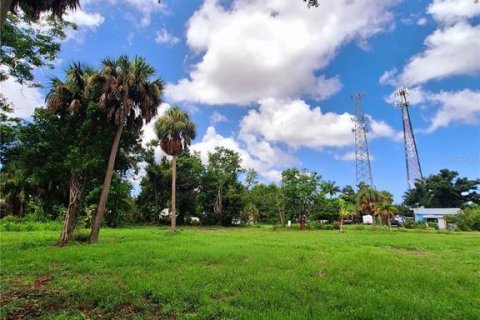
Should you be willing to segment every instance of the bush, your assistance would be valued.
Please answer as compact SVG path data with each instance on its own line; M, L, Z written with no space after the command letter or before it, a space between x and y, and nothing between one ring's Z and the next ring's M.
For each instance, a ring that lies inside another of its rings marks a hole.
M455 224L459 230L464 231L480 231L480 205L474 204L470 206L465 208L464 208L460 214L453 216L447 216L446 219L448 223Z

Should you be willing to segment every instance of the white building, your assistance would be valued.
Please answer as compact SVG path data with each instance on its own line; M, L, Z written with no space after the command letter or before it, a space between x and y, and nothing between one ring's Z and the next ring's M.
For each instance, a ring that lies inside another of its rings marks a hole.
M413 208L415 218L415 222L422 222L426 223L430 222L434 222L438 224L439 229L446 229L447 225L445 219L445 215L455 215L461 212L461 208L426 208L420 207L422 208Z

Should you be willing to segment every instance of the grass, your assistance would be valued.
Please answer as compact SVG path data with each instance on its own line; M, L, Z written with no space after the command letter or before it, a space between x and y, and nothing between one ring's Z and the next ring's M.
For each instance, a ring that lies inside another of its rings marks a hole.
M393 232L349 229L343 234L333 231L302 231L265 227L259 228L186 228L176 233L153 227L102 230L99 244L74 243L64 248L52 247L59 231L1 232L1 281L0 316L6 319L34 318L51 319L371 319L480 319L480 233L443 233L428 231Z

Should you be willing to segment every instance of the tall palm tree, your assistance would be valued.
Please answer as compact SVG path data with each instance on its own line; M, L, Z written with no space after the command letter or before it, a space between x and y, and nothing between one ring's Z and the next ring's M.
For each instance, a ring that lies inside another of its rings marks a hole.
M65 83L56 77L51 80L50 90L47 96L46 103L48 109L61 116L69 117L69 114L73 115L72 124L78 123L82 121L86 114L86 109L89 101L86 88L87 78L92 75L93 71L89 67L79 63L73 63L66 71L67 75ZM64 223L57 244L61 246L66 245L70 239L74 230L78 204L81 195L82 183L83 179L81 169L73 166L70 172L69 193L69 202L67 212L64 218ZM79 145L80 151L85 146Z
M136 56L132 61L126 56L121 56L116 59L106 59L102 62L103 66L100 73L89 79L89 88L99 99L100 108L105 112L108 121L112 121L117 127L113 141L106 171L103 186L90 236L90 242L94 243L97 241L104 214L119 144L124 128L139 133L144 123L148 123L157 113L164 87L163 82L159 79L152 79L156 71L142 58Z
M359 192L357 196L357 203L358 207L362 210L362 212L370 214L372 217L372 229L375 229L376 223L376 214L377 216L376 205L378 201L379 203L380 198L378 192L372 188L368 186L363 186Z
M14 12L19 8L28 15L29 18L33 20L37 20L43 12L51 12L58 17L62 17L68 9L76 9L79 5L80 0L41 0L43 1L35 0L1 0L0 21L0 29L3 25L9 11Z
M172 175L171 196L171 230L176 231L176 204L175 200L176 194L176 163L177 157L182 151L187 150L192 141L196 136L196 126L190 119L188 113L184 112L177 106L173 106L165 112L165 114L158 119L155 124L155 131L163 151L172 157L171 168Z
M335 181L325 181L322 186L323 191L329 194L331 199L336 193L340 192L340 188L336 185Z

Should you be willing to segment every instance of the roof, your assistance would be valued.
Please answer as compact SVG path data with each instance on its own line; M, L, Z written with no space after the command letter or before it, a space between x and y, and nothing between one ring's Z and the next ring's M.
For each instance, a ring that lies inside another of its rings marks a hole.
M413 210L415 214L429 215L439 215L443 216L444 215L452 215L460 213L461 208L413 208Z

